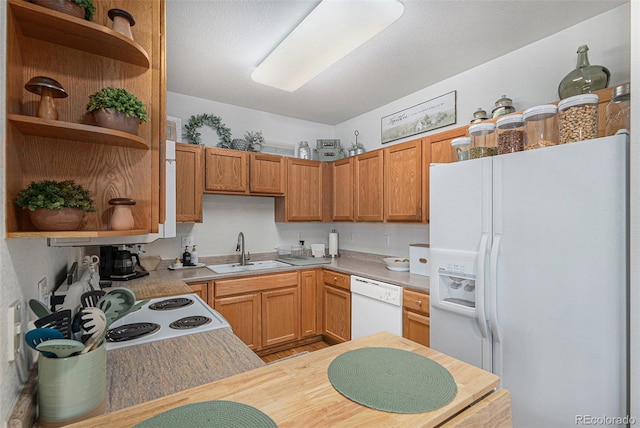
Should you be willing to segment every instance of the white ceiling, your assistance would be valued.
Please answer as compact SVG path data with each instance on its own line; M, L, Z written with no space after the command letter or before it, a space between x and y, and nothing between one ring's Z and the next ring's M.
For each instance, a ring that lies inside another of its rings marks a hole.
M540 1L518 0L401 0L405 8L403 16L384 31L296 91L291 93L261 85L252 81L250 75L254 69L320 1L314 0L167 0L167 87L168 91L296 118L334 125L371 110L486 62L627 2L629 0L544 0Z

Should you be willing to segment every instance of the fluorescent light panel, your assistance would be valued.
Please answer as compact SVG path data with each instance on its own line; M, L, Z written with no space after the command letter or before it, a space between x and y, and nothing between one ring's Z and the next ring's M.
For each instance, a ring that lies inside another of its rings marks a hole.
M296 90L394 22L403 14L404 6L396 0L323 0L251 74L252 79L259 83L291 92Z

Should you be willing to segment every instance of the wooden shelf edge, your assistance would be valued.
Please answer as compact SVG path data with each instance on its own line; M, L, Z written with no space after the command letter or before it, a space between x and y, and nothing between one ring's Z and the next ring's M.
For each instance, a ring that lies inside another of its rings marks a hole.
M25 231L7 232L6 237L9 238L92 238L105 237L128 236L142 235L150 233L148 230L144 230L134 229L135 230L121 231L41 231Z
M20 25L21 30L25 36L30 37L95 54L147 68L151 68L151 60L144 48L134 41L102 25L81 19L22 0L7 0Z
M66 139L93 144L97 143L107 145L120 146L148 150L150 147L149 143L143 138L137 135L102 127L40 118L15 114L8 114L7 117L10 123L16 126L22 134L27 135L50 138Z

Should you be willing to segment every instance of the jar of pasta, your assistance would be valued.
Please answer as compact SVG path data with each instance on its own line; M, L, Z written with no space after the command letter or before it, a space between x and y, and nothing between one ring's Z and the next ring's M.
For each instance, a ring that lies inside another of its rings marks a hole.
M558 109L556 105L549 104L532 107L525 110L522 115L524 123L524 149L528 150L551 146L558 144L558 122L557 113Z
M499 118L496 123L498 154L503 154L524 151L524 124L522 114L511 114Z
M470 159L483 158L481 157L493 156L497 154L497 150L495 134L495 123L479 123L469 127L469 134L472 140L472 145L470 149Z
M559 142L562 144L592 139L598 137L598 106L599 98L597 94L583 94L570 97L563 100L558 104L559 136Z

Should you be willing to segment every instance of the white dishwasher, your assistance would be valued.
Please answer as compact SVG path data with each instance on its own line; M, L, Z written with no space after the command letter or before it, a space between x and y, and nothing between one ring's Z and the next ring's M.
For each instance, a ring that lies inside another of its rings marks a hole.
M352 317L351 340L356 339L376 333L386 331L402 337L402 288L398 286L370 279L352 275L350 283L351 293L351 313Z

